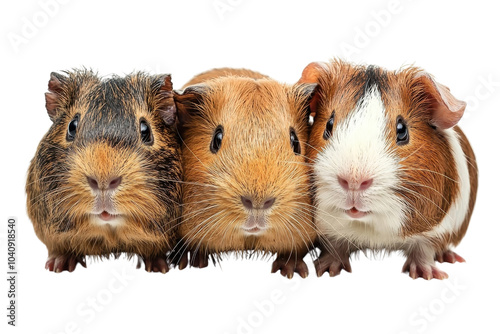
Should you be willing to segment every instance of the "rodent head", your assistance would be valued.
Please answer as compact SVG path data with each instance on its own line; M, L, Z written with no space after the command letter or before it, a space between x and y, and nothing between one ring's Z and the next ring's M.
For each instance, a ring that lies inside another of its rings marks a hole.
M60 224L60 229L67 230L79 224L86 224L119 226L132 224L144 229L161 230L163 223L179 217L180 186L181 172L178 138L175 126L176 112L170 75L153 76L137 73L122 77L114 76L108 79L101 79L90 70L76 70L63 75L52 72L46 99L46 107L53 124L41 142L34 160L34 171L39 174L37 181L42 190L43 199L55 216L50 219Z
M419 68L411 67L397 71L388 71L372 66L356 66L337 60L330 63L312 63L307 66L300 81L318 83L317 93L311 103L314 122L311 131L308 154L314 160L315 180L317 188L317 200L323 210L327 210L337 217L348 220L364 229L369 226L384 234L412 234L429 230L443 219L457 189L456 181L457 177L449 137L454 135L448 129L458 122L465 110L465 103L454 98L446 87L438 83L429 75Z
M186 88L182 94L175 96L182 126L184 178L183 190L183 222L180 229L185 241L196 246L208 247L213 251L255 249L276 251L280 249L290 250L300 244L304 247L312 243L313 235L309 185L310 170L304 155L308 138L308 116L307 103L316 85L304 84L290 86L268 79L254 79L239 77L224 77Z

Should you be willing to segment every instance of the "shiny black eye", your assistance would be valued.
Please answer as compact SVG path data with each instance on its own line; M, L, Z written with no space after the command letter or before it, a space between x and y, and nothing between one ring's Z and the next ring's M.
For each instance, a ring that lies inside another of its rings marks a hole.
M210 151L215 154L216 153L218 152L221 146L222 141L223 137L223 127L220 125L215 129L212 140L210 144Z
M73 141L75 137L77 128L78 126L80 116L78 113L71 121L68 125L66 140L67 138L67 141Z
M324 139L327 140L331 137L333 129L335 113L335 111L333 111L331 116L327 122L325 130L323 136Z
M146 120L142 119L141 118L140 125L140 133L142 142L146 145L152 145L153 143L153 138L150 127Z
M409 141L409 132L406 124L404 120L401 116L400 116L399 115L396 121L396 143L399 145L404 145L408 143Z
M301 153L301 149L299 140L293 128L290 128L290 138L291 146L293 150L294 154L298 155Z

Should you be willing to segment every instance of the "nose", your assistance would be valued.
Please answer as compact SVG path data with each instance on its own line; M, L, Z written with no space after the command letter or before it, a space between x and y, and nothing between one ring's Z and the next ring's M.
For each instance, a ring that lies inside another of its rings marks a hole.
M268 209L274 204L275 200L274 196L273 198L269 198L265 200L262 206L262 209Z
M117 188L121 183L122 182L122 178L121 176L117 177L112 177L102 182L101 183L97 181L97 179L93 177L87 176L87 180L90 187L94 190L113 190Z
M373 178L362 177L357 180L352 179L354 178L346 178L339 176L338 177L338 181L342 188L346 190L360 190L362 191L367 189L371 186L373 182Z
M244 207L248 209L268 209L272 207L275 202L276 198L275 197L267 198L262 201L256 201L252 198L247 196L241 196L241 201Z

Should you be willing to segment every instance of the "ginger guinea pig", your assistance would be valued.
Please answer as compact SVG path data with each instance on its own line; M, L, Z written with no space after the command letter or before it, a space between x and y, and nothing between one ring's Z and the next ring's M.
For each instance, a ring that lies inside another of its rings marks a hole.
M312 218L310 186L310 169L304 155L308 138L308 101L315 86L310 84L284 85L254 71L224 68L205 72L191 80L181 94L175 96L181 127L183 168L184 172L183 193L183 218L179 228L181 240L177 260L181 270L188 265L187 252L191 253L189 263L196 267L206 267L209 256L213 259L222 253L233 251L270 254L277 253L277 258L273 265L273 272L280 270L282 275L292 277L295 271L304 278L308 273L303 258L312 246L316 236Z
M46 268L54 272L73 271L78 262L85 266L86 255L102 257L126 253L130 256L136 254L145 261L147 271L168 272L166 254L175 244L173 228L180 216L181 191L179 182L182 178L179 140L175 126L176 110L173 98L172 85L169 75L151 76L141 73L102 79L91 71L77 70L63 74L52 73L46 95L46 109L53 124L41 141L29 168L26 188L28 213L37 235L47 247L49 255Z
M330 63L311 63L304 70L300 83L318 83L317 92L311 103L314 120L310 137L308 155L314 162L315 203L317 207L315 218L319 232L325 241L320 258L315 263L319 277L327 270L334 277L342 270L351 271L349 260L350 254L359 250L390 251L401 250L407 259L402 269L413 278L436 279L448 278L447 274L436 267L435 262L464 262L462 258L451 250L458 244L466 232L475 203L477 188L477 167L473 151L466 137L456 125L464 113L466 104L456 99L449 90L419 68L411 67L397 71L389 71L373 66L355 66L335 59Z

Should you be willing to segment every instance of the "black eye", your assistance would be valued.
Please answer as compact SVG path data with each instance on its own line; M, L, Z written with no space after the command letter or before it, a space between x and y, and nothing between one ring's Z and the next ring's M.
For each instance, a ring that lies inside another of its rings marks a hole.
M80 116L78 113L71 121L68 125L66 140L67 138L67 141L73 141L75 137L77 128L78 126Z
M327 122L325 130L323 136L324 139L327 140L331 137L333 129L334 119L335 115L335 111L333 111L331 116Z
M220 125L215 129L212 140L210 144L210 151L215 154L216 153L218 152L221 146L222 141L223 137L223 127Z
M290 138L291 146L293 150L294 154L298 155L302 152L301 151L300 143L296 134L293 128L290 128Z
M144 144L148 145L152 145L153 143L153 138L150 127L146 120L142 119L141 118L140 125L140 129L141 139Z
M399 145L404 145L408 143L409 141L409 134L407 126L404 120L401 116L398 116L396 123L396 143Z

